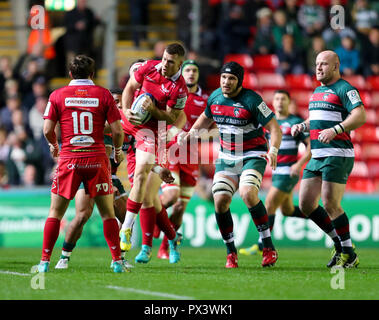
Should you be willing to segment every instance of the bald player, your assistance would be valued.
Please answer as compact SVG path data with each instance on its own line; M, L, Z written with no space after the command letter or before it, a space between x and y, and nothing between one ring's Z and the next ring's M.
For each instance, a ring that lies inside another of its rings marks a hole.
M341 202L345 189L348 177L352 170L354 162L354 150L349 131L356 129L364 124L366 120L366 116L363 104L357 89L341 78L340 71L340 62L336 53L330 50L319 53L316 59L316 79L321 82L321 86L317 87L310 98L309 107L309 118L300 124L292 125L291 134L295 136L302 132L310 132L312 158L304 170L299 193L299 205L302 212L306 215L322 213L324 208L331 219L342 246L334 248L328 267L336 265L345 268L352 268L358 266L359 260L354 250L349 231L349 219L341 206ZM320 196L324 207L319 206Z

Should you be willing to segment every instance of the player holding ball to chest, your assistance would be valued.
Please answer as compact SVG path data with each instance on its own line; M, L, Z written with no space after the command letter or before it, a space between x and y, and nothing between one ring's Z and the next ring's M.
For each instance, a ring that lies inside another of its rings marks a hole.
M152 254L152 242L155 223L159 225L160 229L165 232L169 240L170 250L170 263L179 262L180 256L177 250L181 237L172 226L165 209L161 204L158 193L162 181L156 173L150 173L151 170L158 158L159 163L162 153L158 153L158 128L173 124L183 112L187 97L187 88L181 73L181 66L184 60L185 50L179 43L173 43L166 47L161 61L155 60L145 61L130 78L123 92L122 98L123 118L123 127L125 134L132 134L136 140L136 160L133 183L127 203L127 212L121 232L125 235L125 242L130 243L133 225L136 217L139 212L142 232L142 249L135 259L136 263L146 263L150 261ZM145 123L141 123L141 117L132 106L134 99L143 99L139 97L146 94L139 108L140 112L142 107L152 117ZM139 95L135 97L137 91Z

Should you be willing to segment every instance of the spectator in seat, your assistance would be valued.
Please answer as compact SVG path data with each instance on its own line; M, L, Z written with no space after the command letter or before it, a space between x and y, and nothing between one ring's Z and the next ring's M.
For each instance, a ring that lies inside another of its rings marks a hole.
M220 58L222 61L226 54L233 53L248 53L248 42L250 35L250 30L249 26L244 19L243 14L242 8L237 5L233 5L230 10L228 18L222 22L219 31L220 44L219 51L222 55Z
M298 13L298 21L299 25L303 28L303 31L306 36L313 36L317 34L321 33L326 24L326 20L325 9L319 5L318 5L316 0L305 0L303 4L300 7Z
M253 50L253 54L259 54L263 55L275 53L275 44L272 32L273 25L272 20L272 13L271 9L265 7L258 10L256 14L258 20L257 25L257 29L254 41Z
M375 10L371 9L369 4L367 0L358 0L354 2L352 10L352 17L354 25L358 32L367 36L371 28L378 24L378 18L379 20L378 14Z
M298 23L297 18L299 8L298 4L298 0L285 0L285 2L283 6L283 9L286 14L287 18L289 22Z
M293 36L289 34L284 34L282 40L282 48L277 49L277 54L279 61L279 66L277 71L282 75L291 74L299 74L304 73L304 65L303 52L295 47L294 40Z
M375 27L370 30L368 37L368 42L366 46L363 51L364 63L365 61L364 68L364 74L367 76L376 75L374 76L379 76L379 27Z
M315 63L317 55L321 52L325 50L326 50L326 44L324 40L321 36L314 36L312 39L312 44L310 48L308 48L306 55L306 61L307 73L311 75L315 75L315 67L316 67Z
M11 58L8 56L1 56L0 59L0 109L5 103L5 94L4 96L5 85L6 81L12 79L13 77L13 72L11 62Z
M273 15L274 20L273 33L276 48L282 47L282 36L285 34L291 34L294 38L295 42L299 48L303 46L303 39L301 31L298 26L296 22L290 21L287 20L287 16L283 10L276 10Z
M341 46L335 51L339 57L340 61L340 71L342 75L348 76L356 74L359 70L360 64L360 55L359 51L355 47L355 41L351 37L347 36L342 39Z

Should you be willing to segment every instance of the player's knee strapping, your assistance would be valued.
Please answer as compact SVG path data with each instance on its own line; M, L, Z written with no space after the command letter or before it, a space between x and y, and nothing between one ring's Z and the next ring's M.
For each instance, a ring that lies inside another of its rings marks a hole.
M216 174L214 178L214 181L212 187L212 191L213 195L223 194L227 194L231 196L232 197L236 191L236 189L233 183L230 179L225 178Z
M262 181L262 177L261 173L256 170L252 169L248 169L243 171L240 178L240 184L239 182L240 187L243 186L252 186L258 189L259 191Z

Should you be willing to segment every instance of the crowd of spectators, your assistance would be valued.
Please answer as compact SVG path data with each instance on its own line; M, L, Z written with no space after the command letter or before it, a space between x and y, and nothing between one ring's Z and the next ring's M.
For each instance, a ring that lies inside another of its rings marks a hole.
M276 54L280 61L277 71L283 75L301 73L314 74L315 58L320 51L327 49L336 50L341 60L341 72L345 75L358 74L379 76L379 6L376 1L362 0L352 1L340 0L201 0L202 7L201 26L201 47L196 53L192 50L190 42L190 28L188 24L192 19L190 1L173 0L179 7L179 21L183 27L178 29L178 38L184 42L191 57L199 61L201 72L201 85L206 88L206 73L217 72L226 54L233 53L246 53L252 56L266 54ZM97 57L93 50L93 30L101 22L87 6L87 0L78 0L78 6L73 11L66 13L63 22L67 32L52 45L49 35L45 35L42 43L37 34L30 36L27 51L15 61L9 56L0 57L0 187L23 185L31 186L49 184L55 164L50 155L48 146L42 133L43 120L42 116L50 93L49 80L51 76L56 76L53 61L59 61L58 66L65 66L65 61L77 53L85 53ZM331 17L330 10L332 5L341 5L345 8L344 15L344 29L332 29L330 22ZM154 56L160 59L165 42L156 42ZM135 44L147 36L144 32L132 33ZM147 17L139 17L139 13L133 12L134 18L143 21L148 21ZM34 4L42 4L44 1L30 1L30 7ZM150 1L141 1L145 7ZM68 76L60 72L59 76ZM188 32L184 32L185 24Z
M217 59L222 63L225 56L231 53L240 53L253 55L276 54L280 62L277 72L284 75L290 73L307 73L313 75L314 71L314 58L319 51L326 49L336 50L341 60L341 71L343 75L362 74L366 76L373 75L379 75L379 5L378 1L360 0L355 1L341 0L225 0L202 0L201 47L200 52L204 53ZM336 13L342 13L331 10L334 5L341 5L344 9L338 26L343 28L337 28L330 23Z

